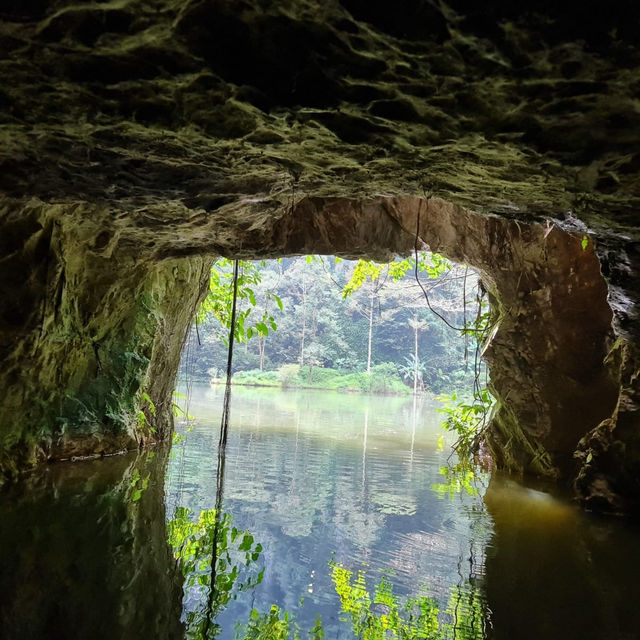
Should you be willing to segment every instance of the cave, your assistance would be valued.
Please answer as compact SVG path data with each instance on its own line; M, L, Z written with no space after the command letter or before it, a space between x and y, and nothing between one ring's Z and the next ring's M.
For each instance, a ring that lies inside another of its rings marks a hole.
M6 3L0 12L0 167L0 337L2 403L0 409L0 483L44 462L115 453L167 438L172 429L171 396L184 338L206 288L214 257L256 258L319 253L384 260L424 247L480 270L497 325L483 349L498 404L487 438L497 464L507 470L547 477L572 486L586 508L632 514L640 505L640 360L638 207L640 203L639 8L626 1L615 14L594 3L494 3L481 9L464 0L381 2L226 2L222 0L90 2L38 0ZM142 396L148 394L158 411L151 416Z

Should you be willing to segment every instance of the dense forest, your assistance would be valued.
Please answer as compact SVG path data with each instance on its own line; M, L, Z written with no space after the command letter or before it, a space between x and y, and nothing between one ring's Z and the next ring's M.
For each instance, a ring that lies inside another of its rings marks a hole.
M315 386L350 390L406 392L442 392L472 387L478 364L474 332L465 331L486 314L486 303L479 305L482 290L476 273L465 267L457 266L434 254L424 253L417 260L397 260L388 264L343 260L333 257L309 256L257 262L241 262L238 283L238 313L233 365L234 383L292 386ZM228 323L232 285L232 262L221 258L213 267L209 296L188 339L181 367L181 376L196 379L222 378L227 361Z

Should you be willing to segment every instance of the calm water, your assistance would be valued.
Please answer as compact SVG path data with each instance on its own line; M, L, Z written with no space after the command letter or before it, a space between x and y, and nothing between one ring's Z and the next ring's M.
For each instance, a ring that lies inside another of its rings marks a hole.
M441 442L435 401L406 398L235 388L233 395L223 505L237 528L248 531L263 548L256 561L242 568L236 586L265 568L263 581L220 608L216 621L222 628L219 638L233 638L237 622L247 622L252 608L265 613L274 604L290 612L305 633L320 614L327 639L351 638L353 622L343 611L331 562L354 572L362 571L368 591L385 578L401 601L428 596L439 609L440 637L511 640L640 639L640 529L625 522L588 516L544 485L523 485L499 474L477 476L466 491L440 474L448 459L447 441ZM194 624L206 598L206 587L188 587L167 543L166 524L188 507L192 519L215 505L215 472L222 389L195 388L188 411L197 416L197 425L170 454L164 450L42 468L17 485L0 492L0 638L168 638L197 637ZM371 603L368 614L379 620L390 607Z
M484 565L483 551L491 532L491 520L482 508L483 481L478 480L478 495L457 494L446 500L432 486L446 482L440 472L450 453L443 447L437 401L388 396L372 396L324 392L237 388L233 390L223 506L237 527L249 530L264 547L265 580L248 598L233 602L219 620L225 630L221 637L231 637L235 620L247 620L252 606L266 612L273 603L294 613L302 627L308 630L319 613L330 638L352 638L350 624L340 624L340 608L329 565L332 560L351 570L365 570L370 588L386 573L399 596L432 595L446 608L454 592L470 589L469 580L481 578ZM199 512L215 505L215 465L223 389L195 389L189 410L198 417L198 427L187 435L184 451L177 451L169 466L167 492L170 515L177 504Z

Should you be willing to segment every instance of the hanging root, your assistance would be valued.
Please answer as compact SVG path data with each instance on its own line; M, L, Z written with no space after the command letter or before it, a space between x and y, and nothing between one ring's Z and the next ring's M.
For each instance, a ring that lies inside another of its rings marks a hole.
M207 611L203 637L207 639L210 626L212 622L211 614L213 610L215 592L217 552L221 527L225 461L230 411L231 386L233 354L236 319L238 273L239 265L238 260L234 260L233 283L233 295L230 328L229 329L228 352L225 389L218 450L216 481L216 489L215 516L212 545L211 569Z

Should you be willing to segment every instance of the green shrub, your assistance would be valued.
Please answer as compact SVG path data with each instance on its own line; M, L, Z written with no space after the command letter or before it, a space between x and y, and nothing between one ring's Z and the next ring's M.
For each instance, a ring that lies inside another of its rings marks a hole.
M330 368L316 367L313 370L313 379L314 385L323 386L330 386L336 383L341 376L341 375L337 370ZM306 379L308 379L308 367L302 367L305 371Z
M299 373L300 375L300 366L296 364L287 364L280 367L277 372L282 388L288 388L300 386Z
M389 362L377 365L372 367L370 375L369 390L375 393L384 393L404 391L408 390L407 386L403 383L397 370L395 364Z
M233 381L236 384L263 386L279 386L280 380L277 371L260 371L258 368L246 371L240 371L234 374Z

